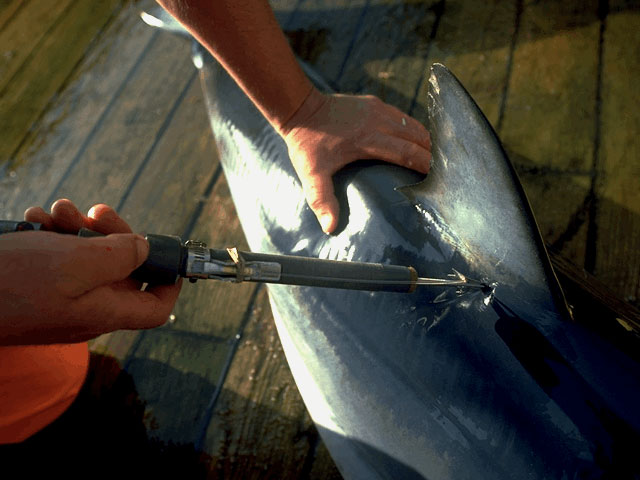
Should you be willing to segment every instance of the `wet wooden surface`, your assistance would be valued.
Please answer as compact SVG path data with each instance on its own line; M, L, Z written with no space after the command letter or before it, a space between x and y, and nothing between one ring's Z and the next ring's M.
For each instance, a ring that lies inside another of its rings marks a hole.
M339 92L373 93L426 122L426 85L429 64L441 61L457 75L494 125L521 177L545 240L575 265L594 274L628 302L637 306L640 287L640 126L640 1L598 1L448 0L444 1L372 0L272 0L272 5L296 52L315 67ZM0 218L20 218L25 208L68 196L84 210L99 202L114 205L135 230L197 238L215 246L247 247L217 158L196 73L189 59L190 45L186 40L146 27L136 14L154 2L1 0L0 15ZM107 334L91 343L94 357L87 395L107 399L120 383L106 382L105 365L117 365L117 377L128 379L126 395L135 394L145 410L136 420L166 465L190 463L194 472L214 478L340 478L299 397L275 331L264 287L201 282L184 286L173 321L156 330ZM108 435L103 426L90 433L97 439Z

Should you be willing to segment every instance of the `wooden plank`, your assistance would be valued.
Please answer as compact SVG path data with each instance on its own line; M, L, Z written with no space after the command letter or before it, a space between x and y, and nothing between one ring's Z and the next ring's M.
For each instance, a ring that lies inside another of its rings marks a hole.
M597 14L597 2L593 0L587 1L573 0L565 2L546 1L526 3L521 16L520 27L513 58L513 67L508 89L503 127L499 133L509 152L528 159L538 167L569 170L575 173L588 173L593 160L594 149L599 32L599 22Z
M153 233L181 235L208 192L209 184L219 165L218 159L209 125L203 96L200 89L199 81L194 77L167 128L138 179L119 210L120 215L127 220L135 231ZM140 331L118 331L96 338L91 345L91 350L112 356L124 363L138 340ZM176 309L177 327L181 328L188 323L185 318L198 314L190 302L194 299L186 292L198 287L186 284ZM215 195L210 201L219 201Z
M104 201L113 205L123 203L121 211L134 227L139 223L157 232L162 227L175 234L184 229L207 192L218 166L201 93L189 55L189 44L167 34L158 38L139 67L130 66L131 74L122 79L125 84L122 94L113 98L113 105L104 108L105 117L99 129L89 128L80 142L79 151L84 151L75 170L65 179L59 194L73 198L83 210L96 201ZM150 436L172 445L195 442L229 354L230 344L213 338L194 335L165 327L144 333L144 339L138 343L140 332L117 332L116 347L118 359L128 358L128 373L133 377L137 392L146 404L147 429ZM111 167L120 169L110 185L103 185L104 165L95 166L100 154L117 157L120 162ZM94 350L108 351L109 343L102 338L94 343ZM135 44L135 37L129 37L127 42ZM79 112L72 109L70 116L76 116ZM137 348L129 357L132 344ZM181 203L180 208L174 208L177 202Z
M99 128L101 118L110 110L130 72L134 70L152 37L153 31L138 18L136 8L129 4L108 28L101 40L87 55L70 82L37 126L16 156L16 163L8 171L4 179L0 180L0 208L3 218L20 218L27 207L34 205L43 205L69 166L77 156L81 156L85 145L94 130Z
M209 184L219 168L219 160L213 136L210 128L205 102L197 76L194 69L187 89L168 125L151 152L148 153L148 159L124 198L119 198L119 214L139 232L175 235L182 235L196 210L207 199ZM173 43L182 44L181 39L173 38ZM190 72L185 72L185 77L189 76ZM166 101L171 101L173 97L169 97ZM145 108L154 108L151 104Z
M227 479L300 478L305 469L310 469L317 433L303 403L285 359L270 311L266 289L261 289L253 311L232 363L207 431L204 447L210 461L211 475ZM318 456L315 460L325 464L315 466L316 471L337 472L329 456Z
M300 4L285 26L292 41L292 45L298 56L312 64L323 77L330 82L337 81L342 73L343 65L349 53L360 23L367 0L306 0Z
M65 0L53 3L47 0L33 0L24 4L24 8L13 7L17 14L0 30L0 45L3 45L3 50L0 56L0 97L18 70L28 63L29 58L52 27L66 12L72 0ZM0 25L4 24L0 18ZM7 10L12 10L11 5Z
M640 14L637 10L629 9L610 14L607 18L603 47L601 125L598 178L596 185L597 206L595 219L597 236L595 266L595 275L628 300L638 305L640 289L640 142L637 135L640 130L640 114L637 107L640 103L640 94L638 87L640 80Z
M63 172L67 169L76 155L81 152L85 143L91 140L92 133L101 115L109 111L113 103L118 103L118 89L136 67L153 37L151 29L138 19L137 8L130 6L124 9L105 34L104 39L87 56L78 70L75 80L61 96L34 134L37 143L21 151L22 165L17 168L11 182L3 190L3 211L7 218L18 218L27 206L41 204L48 198ZM107 353L123 361L140 333L134 331L122 331L95 339L92 346L93 351ZM86 209L92 200L85 199L82 206ZM193 146L205 147L200 138ZM168 210L171 204L157 205ZM184 121L186 114L182 113L178 121ZM116 205L119 199L112 199L109 203ZM141 212L139 219L147 217ZM160 187L163 182L156 182ZM81 200L77 195L74 200ZM134 138L128 141L138 141Z
M205 202L195 222L195 228L189 238L198 239L216 247L235 246L248 250L224 176L220 176L211 192L206 191L213 176L213 169L218 165L201 92L192 91L198 102L185 100L178 111L147 168L151 171L158 170L163 165L169 165L169 170L160 175L150 174L141 178L120 212L138 231L145 230L153 233L182 234L201 201ZM194 285L185 282L180 297L174 309L175 321L166 327L181 332L195 332L231 341L240 331L243 317L256 285L248 283L239 285L213 281L200 281ZM92 343L92 350L112 355L124 362L136 343L140 332L120 331L99 337ZM176 205L176 199L184 198L183 205ZM197 81L190 89L200 88ZM143 343L152 341L144 338Z
M1 33L6 26L22 8L28 4L28 0L0 0L0 31Z
M233 345L232 339L240 331L245 312L237 310L240 304L246 309L249 300L237 296L227 288L239 289L245 287L202 281L197 285L186 284L175 310L177 320L161 328L143 332L118 331L101 337L94 342L93 350L115 355L133 377L138 393L146 405L145 416L148 435L166 445L195 444L199 439L204 419L208 417L210 405ZM203 169L195 168L200 163L209 163L211 168L217 166L217 159L211 158L211 135L209 131L204 151L192 136L202 137L202 131L198 134L190 133L202 128L209 129L204 106L201 92L193 91L199 102L183 101L154 156L153 163L159 165L172 157L177 168L189 169L189 180L183 175L157 175L149 176L156 184L143 180L130 195L122 211L141 219L145 213L151 217L145 224L171 229L170 224L164 222L161 214L169 210L175 199L169 195L158 196L156 204L152 194L145 207L140 203L145 193L156 189L173 191L179 197L185 194L193 196L186 201L201 200L207 185L201 180ZM233 208L224 179L220 176L200 217L209 219L233 214ZM223 238L243 237L234 214L235 229L226 230L217 223L196 223L196 234L202 231L220 232ZM193 333L200 324L214 331L221 326L211 322L211 313L220 315L228 327L226 339ZM222 304L216 302L215 287L227 287ZM181 132L186 136L181 142L173 141ZM185 219L176 217L171 224L184 223ZM212 287L214 295L206 294L207 287ZM198 295L198 287L203 287L205 295ZM194 82L192 89L199 88L198 82ZM231 206L231 212L225 211L224 206ZM175 152L183 152L181 156L173 157ZM183 159L185 163L175 162L176 158ZM256 285L246 285L251 290ZM188 155L199 150L200 154ZM188 120L189 112L193 118Z
M555 245L562 254L576 264L583 265L586 253L587 221L589 217L591 165L593 161L596 120L596 100L598 61L599 23L597 12L597 1L575 2L525 2L520 20L520 27L516 40L502 124L499 133L509 155L519 172L545 240Z
M129 186L138 169L166 127L168 116L177 106L176 102L193 75L194 69L190 59L190 44L168 34L157 36L141 63L124 88L120 97L107 115L101 128L94 134L79 160L63 181L55 195L76 200L79 207L85 209L96 203L105 203L116 205Z
M422 2L390 1L376 2L368 7L351 55L339 83L340 91L373 94L404 111L410 108L416 89L426 67L426 56L429 48L431 32L437 20L437 1Z
M212 280L202 280L194 284L184 285L180 298L174 309L176 320L172 328L210 335L231 340L238 334L244 314L249 306L249 301L258 285L251 283L236 284ZM248 250L248 246L244 237L226 181L223 176L221 176L196 222L196 226L190 238L206 242L211 247L222 248L235 246L242 250Z
M515 26L516 2L491 1L480 5L475 1L461 0L446 3L442 12L440 2L387 2L370 7L340 86L342 90L374 94L404 111L408 111L413 106L413 116L426 123L426 91L428 84L428 68L434 62L440 62L446 65L458 76L491 121L497 120L501 98L506 80L509 48ZM431 36L435 30L435 39L431 42Z
M340 480L343 478L330 455L326 445L322 442L320 442L317 447L315 454L315 458L308 476L309 479Z
M537 171L535 167L530 170L524 170L525 163L521 160L519 167L520 172L519 176L528 197L543 239L549 244L553 245L559 253L576 265L584 265L586 252L587 236L590 203L589 191L592 178L588 175L577 175L569 173ZM514 161L518 162L517 156Z
M0 163L6 162L15 152L24 138L25 133L40 116L53 95L60 89L83 56L89 43L109 20L121 0L110 0L102 2L90 2L82 1L74 3L46 37L32 57L28 67L23 68L14 76L0 99L0 128L3 132L3 141L0 145Z
M446 3L430 52L426 68L436 62L446 65L459 79L479 106L491 124L495 127L498 121L508 76L509 57L511 52L511 45L517 22L517 0L505 1L493 0L480 3L473 0L459 0ZM420 107L417 113L422 118L427 105L426 100L428 85L428 71L425 71L416 100Z
M170 445L185 443L198 445L215 399L217 383L223 379L222 375L233 353L234 346L243 330L248 309L253 300L251 293L258 287L254 284L231 285L213 281L209 282L201 281L196 285L186 284L174 311L176 320L158 329L142 332L113 332L109 341L118 349L127 371L132 374L141 396L149 407L144 414L154 420L146 425L150 436ZM208 221L196 222L195 234L202 232L213 232L212 238L231 239L235 242L245 242L223 176L212 176L218 179L198 219ZM175 396L189 395L189 405L180 404L191 416L185 417L171 413L178 403ZM202 349L201 344L215 345L215 357L207 358L189 353ZM170 370L166 375L164 363L174 365L176 357L181 361L180 373ZM200 371L202 362L215 367L205 379ZM226 216L232 216L231 229L221 228L216 219L226 224ZM192 172L196 176L200 170L193 167ZM164 348L162 344L170 344L171 348ZM171 198L164 196L163 204ZM250 292L245 297L241 291ZM192 380L190 372L196 372ZM190 373L185 378L185 370ZM202 334L208 332L216 335ZM181 128L189 127L181 124ZM101 347L105 346L103 339Z
M214 394L228 355L230 346L225 342L217 342L208 337L184 336L159 328L146 333L147 340L136 351L128 366L128 372L133 378L138 392L146 404L145 416L148 435L171 444L192 444L198 441L201 425L207 414L207 407Z

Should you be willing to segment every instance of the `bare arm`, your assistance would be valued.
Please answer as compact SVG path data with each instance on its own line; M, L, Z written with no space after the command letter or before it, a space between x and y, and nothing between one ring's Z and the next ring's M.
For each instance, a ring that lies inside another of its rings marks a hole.
M308 203L326 233L334 232L338 222L339 206L334 191L332 175L349 163L361 159L380 159L426 173L429 168L431 143L429 133L418 121L373 96L325 95L315 89L302 71L266 0L156 0L190 31L220 62L252 100L286 142L291 160L300 180Z
M157 0L161 5L187 28L216 58L258 107L269 122L277 128L283 126L299 108L312 91L313 86L301 69L267 1L259 0Z

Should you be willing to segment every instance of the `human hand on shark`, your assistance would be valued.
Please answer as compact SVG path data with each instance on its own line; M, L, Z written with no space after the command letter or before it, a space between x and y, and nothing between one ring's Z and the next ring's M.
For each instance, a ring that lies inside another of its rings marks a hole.
M374 96L335 95L325 95L314 89L290 120L278 130L286 142L290 158L301 182L308 205L314 212L324 232L333 233L338 223L339 207L331 177L343 167L354 161L364 159L378 159L416 170L426 174L429 169L431 157L431 142L429 133L422 124Z
M337 95L324 95L313 86L300 67L267 1L263 0L247 0L243 2L232 0L157 0L160 4L188 30L224 67L286 142L291 160L297 173L309 205L326 233L333 233L338 223L339 208L331 178L334 173L353 161L364 159L376 159L390 162L425 173L429 170L431 142L428 131L416 120L373 96Z

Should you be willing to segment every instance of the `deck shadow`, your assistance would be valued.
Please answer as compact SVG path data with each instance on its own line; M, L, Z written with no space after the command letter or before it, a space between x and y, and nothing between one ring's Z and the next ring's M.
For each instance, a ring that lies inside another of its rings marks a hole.
M85 477L89 471L118 478L249 478L272 479L303 478L341 479L340 475L326 455L321 466L315 465L319 440L318 432L313 425L300 425L301 430L296 435L296 446L288 457L303 457L292 472L292 462L278 456L280 444L265 438L244 436L240 442L231 438L237 432L238 424L212 435L226 439L223 445L213 442L216 451L212 454L198 449L193 442L177 442L156 436L157 422L147 408L147 403L140 395L134 380L113 357L92 353L88 377L78 397L67 411L52 424L20 444L0 446L0 459L6 471L16 472L25 478L50 477L55 471L74 478ZM299 419L288 418L268 407L243 398L231 391L224 389L223 394L228 404L239 405L250 404L237 413L232 421L243 423L243 413L250 410L257 426L250 425L245 428L265 428L260 419L266 419L266 424L278 426L287 423L297 423ZM225 422L229 419L228 411L216 414ZM192 433L194 438L199 435L200 426L195 426ZM174 407L177 411L183 406L177 403Z
M27 479L39 474L48 476L57 471L73 478L92 471L117 476L148 478L164 478L169 475L179 478L206 478L208 459L190 444L166 442L153 438L148 430L148 426L154 419L145 418L145 401L139 397L132 377L124 371L113 357L91 353L88 377L78 397L64 414L44 429L20 444L0 446L0 461L8 471L19 472Z

